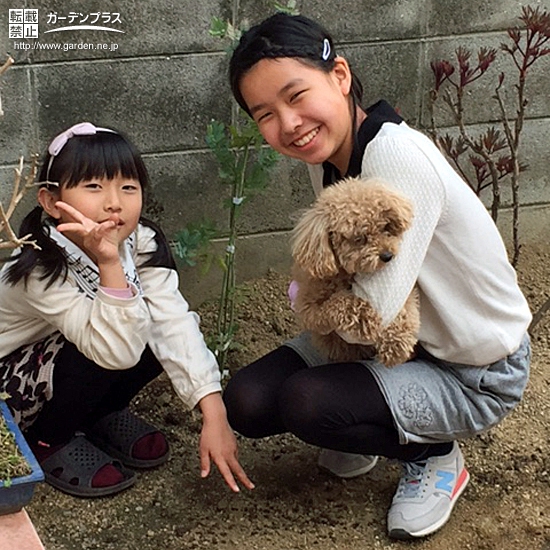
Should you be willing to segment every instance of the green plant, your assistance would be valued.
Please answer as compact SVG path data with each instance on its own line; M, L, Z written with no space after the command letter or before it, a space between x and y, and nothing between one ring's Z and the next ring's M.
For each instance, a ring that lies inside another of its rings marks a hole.
M218 360L222 373L226 374L225 366L229 350L235 346L234 338L237 327L235 323L236 251L238 239L238 220L246 203L252 196L265 188L269 171L277 161L278 155L271 148L267 147L255 124L250 117L234 104L231 124L214 120L207 127L206 142L217 161L219 182L230 189L229 195L222 205L229 211L226 249L220 261L223 271L223 278L218 304L216 332L211 342L211 346ZM188 224L177 236L175 254L187 265L195 265L205 258L211 258L211 242L213 238L221 235L212 222L206 221L199 224ZM210 34L228 42L227 52L231 52L242 34L244 25L236 28L231 22L214 17L211 24ZM276 5L276 9L290 13L296 13L294 0L290 0L286 6Z
M24 476L31 473L31 469L17 446L14 435L8 429L2 415L0 415L0 480L5 487L9 487L13 478ZM4 399L6 394L0 394L0 399Z
M259 133L255 124L249 117L242 117L238 123L228 125L214 120L208 127L206 140L209 147L216 157L219 167L218 175L221 182L231 188L230 198L223 204L229 211L229 229L223 262L224 274L219 302L215 343L215 351L222 371L225 365L227 354L232 344L236 328L234 321L236 276L235 269L235 256L238 234L238 219L247 200L255 193L265 188L268 173L277 160L277 155L272 149L264 147L263 139Z
M472 52L461 46L455 51L456 61L438 60L431 63L434 79L434 86L430 93L431 123L431 135L435 142L447 155L470 186L478 195L487 188L492 188L491 215L496 222L501 202L501 192L503 181L508 180L511 188L513 216L512 231L513 251L511 264L516 265L520 254L519 229L519 214L520 202L519 195L520 175L527 167L520 159L521 134L523 129L528 103L526 84L529 72L535 62L550 52L547 44L550 39L550 15L548 11L525 6L519 18L520 25L507 30L509 42L501 44L501 51L510 57L515 71L514 98L513 106L505 105L504 92L507 75L500 73L491 99L497 102L500 119L500 129L491 126L477 136L472 135L465 122L465 99L470 85L487 74L498 53L496 49L480 48L476 61L472 63ZM441 99L452 115L459 131L458 137L440 135L435 123L434 106Z
M189 267L197 266L199 263L203 265L203 272L207 272L214 256L211 245L211 242L219 233L213 221L207 219L198 223L189 222L183 229L176 233L175 238L174 250L178 258L180 258L183 264Z
M299 11L296 7L296 1L294 0L288 0L286 4L287 5L278 4L280 3L276 2L274 4L275 11L288 14L291 15L298 15Z

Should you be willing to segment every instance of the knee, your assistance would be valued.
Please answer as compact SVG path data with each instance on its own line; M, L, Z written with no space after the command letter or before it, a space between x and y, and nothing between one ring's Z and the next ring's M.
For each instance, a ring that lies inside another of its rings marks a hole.
M262 425L264 425L266 420L266 404L261 387L255 387L255 385L244 379L237 372L229 381L223 394L223 399L227 412L227 416L230 426L236 431L245 437L256 438L264 436Z
M326 412L322 402L311 388L301 380L302 377L298 374L293 377L286 382L282 389L280 397L279 408L281 412L282 419L287 430L306 442L310 442L316 439L314 434L319 434L323 429L323 425Z

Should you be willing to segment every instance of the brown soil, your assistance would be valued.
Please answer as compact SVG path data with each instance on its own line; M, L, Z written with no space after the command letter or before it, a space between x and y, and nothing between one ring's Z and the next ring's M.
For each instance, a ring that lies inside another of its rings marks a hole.
M533 358L531 379L523 403L496 429L463 443L463 450L471 476L471 483L458 503L448 524L439 533L415 543L393 541L386 536L385 518L399 475L399 466L383 459L371 474L345 482L320 471L316 466L317 450L288 435L255 441L240 439L240 460L257 489L234 494L226 487L217 471L208 480L200 480L197 445L200 428L200 415L187 412L175 396L166 378L154 382L136 398L135 409L166 432L173 451L167 466L141 474L135 487L117 496L95 500L75 499L44 485L39 486L28 511L47 550L137 550L224 549L309 550L394 549L410 547L425 550L550 550L550 383L548 378L550 313L533 334ZM238 349L231 355L232 370L251 361L295 333L296 329L286 298L287 277L273 273L240 289ZM542 248L524 248L519 272L522 287L535 311L550 293L550 254ZM214 307L207 305L200 309L205 333L213 325Z

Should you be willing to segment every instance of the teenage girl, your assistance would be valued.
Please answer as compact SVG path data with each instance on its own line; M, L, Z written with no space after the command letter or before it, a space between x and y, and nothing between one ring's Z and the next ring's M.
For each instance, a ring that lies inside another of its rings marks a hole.
M24 218L19 235L30 235L40 248L26 246L15 252L0 272L0 390L9 393L8 401L51 485L72 495L92 497L110 495L134 484L136 476L132 469L154 467L168 460L168 442L162 433L127 410L131 399L150 381L166 370L178 395L189 408L198 406L204 415L200 442L201 476L207 476L213 459L231 489L238 491L235 476L249 489L253 486L238 463L235 437L228 424L221 394L219 370L214 357L205 344L196 315L179 292L177 272L165 237L155 225L141 218L143 194L147 189L149 175L136 148L120 133L85 122L73 126L56 137L48 148L38 182L38 206Z
M390 323L401 309L415 283L419 287L421 324L416 357L390 370L375 361L329 364L311 345L305 333L239 371L228 384L224 397L231 425L244 436L259 438L288 431L321 449L319 465L344 478L370 471L379 456L401 460L404 470L388 514L388 533L393 538L423 537L445 525L469 478L457 440L473 436L497 424L518 404L527 382L531 347L526 332L531 317L528 305L518 286L502 240L486 209L428 138L413 129L383 100L366 109L361 106L362 87L345 58L336 54L331 36L319 25L305 17L277 14L245 32L231 58L230 82L237 102L256 122L267 143L280 153L307 162L315 192L349 175L381 179L413 201L415 216L396 259L374 276L357 276L352 289L378 309L385 323Z

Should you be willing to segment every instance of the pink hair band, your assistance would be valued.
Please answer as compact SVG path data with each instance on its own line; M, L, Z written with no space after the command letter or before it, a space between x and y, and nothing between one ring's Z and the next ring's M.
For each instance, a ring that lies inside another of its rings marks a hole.
M61 151L68 141L70 139L75 136L94 135L100 131L113 133L117 133L115 131L110 129L96 126L89 122L82 122L72 126L55 137L49 145L48 150L50 157L46 174L46 181L33 184L39 186L44 185L59 186L58 182L53 182L49 181L50 170L54 159Z
M91 123L87 122L83 122L74 125L57 136L53 139L48 148L48 152L53 156L57 156L66 144L69 139L78 135L94 135L99 131L117 133L112 130L107 128L97 127Z

